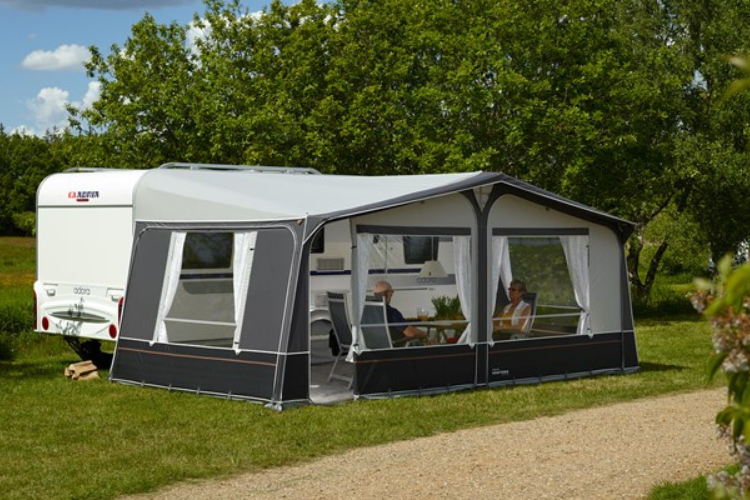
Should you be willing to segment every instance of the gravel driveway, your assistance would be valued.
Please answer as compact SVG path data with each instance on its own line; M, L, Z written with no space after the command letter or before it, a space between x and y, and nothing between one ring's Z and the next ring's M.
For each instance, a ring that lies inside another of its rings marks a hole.
M230 479L183 483L149 495L128 497L132 499L305 499L474 499L642 499L653 486L665 481L678 481L720 468L731 461L724 443L715 438L714 416L726 402L726 388L720 388L571 412L559 416L479 428L356 450L303 464L242 475Z

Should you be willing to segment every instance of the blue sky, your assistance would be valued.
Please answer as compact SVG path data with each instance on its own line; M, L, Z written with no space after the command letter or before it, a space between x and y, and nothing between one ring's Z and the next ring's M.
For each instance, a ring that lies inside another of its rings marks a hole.
M107 55L112 44L122 45L130 33L130 27L149 11L160 23L168 23L174 20L182 24L190 23L194 13L202 13L204 9L201 0L0 0L0 122L7 132L24 130L28 133L42 134L53 126L65 126L66 120L65 103L84 105L96 98L98 89L95 83L86 77L81 61L87 57L89 46L94 45ZM271 0L246 0L242 3L252 11L262 10Z

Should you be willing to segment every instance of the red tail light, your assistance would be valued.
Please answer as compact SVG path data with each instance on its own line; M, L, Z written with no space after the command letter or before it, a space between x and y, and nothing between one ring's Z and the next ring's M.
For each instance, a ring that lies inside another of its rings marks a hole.
M119 298L118 303L118 316L117 325L111 324L108 331L109 335L112 339L115 339L117 335L118 329L121 323L122 318L122 314L124 303L124 296Z
M45 315L42 320L42 326L43 330L47 331L49 328L49 321L47 317Z
M33 330L37 331L38 325L38 304L36 291L34 289L33 294Z

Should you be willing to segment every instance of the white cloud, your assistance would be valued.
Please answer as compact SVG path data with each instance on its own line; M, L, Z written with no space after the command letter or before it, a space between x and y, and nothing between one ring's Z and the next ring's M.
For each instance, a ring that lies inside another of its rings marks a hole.
M68 104L82 110L90 107L100 97L101 85L98 81L90 81L87 90L81 100L70 102L69 97L69 92L56 87L42 88L35 98L27 101L27 106L33 117L34 125L30 127L25 125L16 127L13 132L29 135L41 135L54 128L61 130L67 128L69 114L67 108Z
M56 87L42 88L35 98L27 102L27 105L34 117L35 125L34 130L40 130L44 131L54 128L52 127L63 128L67 125L68 113L66 107L69 103L68 98L70 94L66 91Z
M64 44L51 51L36 50L27 55L23 61L22 66L27 69L36 70L83 70L83 63L89 60L91 56L88 48L83 46L74 44L70 45Z
M92 81L88 83L88 88L81 102L79 103L75 103L76 107L84 109L90 108L93 103L99 99L101 90L101 83L97 81Z

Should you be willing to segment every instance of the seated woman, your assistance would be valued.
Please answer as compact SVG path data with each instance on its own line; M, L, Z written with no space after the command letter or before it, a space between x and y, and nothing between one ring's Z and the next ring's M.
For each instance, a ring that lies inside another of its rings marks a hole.
M515 335L526 333L526 329L529 321L530 321L531 305L523 301L523 297L526 292L526 286L524 282L516 279L512 280L508 289L509 293L510 303L505 306L499 316L499 319L493 320L493 340L506 340L511 338Z

